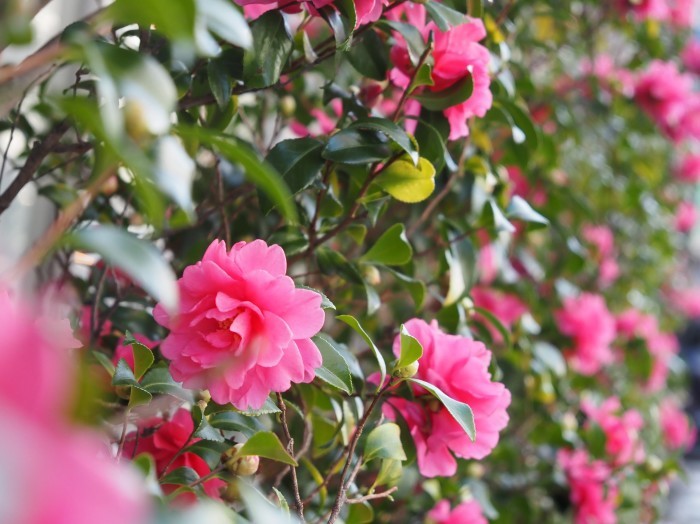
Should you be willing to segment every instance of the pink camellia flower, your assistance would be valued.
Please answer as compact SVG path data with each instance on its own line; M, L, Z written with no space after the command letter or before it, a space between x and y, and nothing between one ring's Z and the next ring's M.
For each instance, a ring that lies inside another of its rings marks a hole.
M693 23L693 17L696 0L668 0L669 4L669 18L672 24L678 27L683 28L691 27Z
M680 54L683 64L687 70L695 74L700 74L700 40L694 38L688 41L688 42Z
M665 292L666 297L670 305L677 311L688 317L693 318L700 317L700 287L690 287L683 289L670 289Z
M155 320L171 330L159 348L163 356L171 360L170 370L174 379L193 389L208 389L214 401L220 404L231 403L239 409L260 408L271 392L287 391L292 383L309 382L315 378L315 369L321 365L321 355L311 339L323 326L325 317L319 294L309 290L296 288L293 280L286 275L286 257L281 247L258 240L249 243L239 242L227 251L224 241L215 241L209 246L200 262L186 268L178 282L181 298L179 315L170 318L159 304L154 311Z
M652 20L663 21L668 19L670 15L669 5L667 0L617 0L617 7L624 13L630 12L636 21Z
M641 107L672 140L679 141L688 137L697 137L700 130L699 117L700 109L700 102L698 95L693 92L693 76L679 72L677 66L672 62L666 62L659 60L653 60L639 76L635 87L634 98Z
M190 412L185 409L179 409L170 420L164 420L160 418L149 419L139 424L139 429L127 435L124 447L125 456L132 458L141 453L148 453L154 458L158 477L182 467L188 467L197 472L200 478L211 473L211 468L200 456L192 452L179 453L181 449L200 440L199 438L190 438L194 429L194 425ZM204 493L213 498L219 498L220 491L226 484L223 480L216 478L203 482ZM183 493L177 497L178 502L189 503L196 501L196 496L192 493ZM170 493L180 486L164 484L163 488L166 493Z
M68 347L58 345L66 341L66 337L52 332L51 327L39 323L28 307L10 298L6 292L0 290L0 316L3 320L3 327L0 331L0 417L8 430L0 433L0 481L3 487L0 522L30 524L89 524L97 522L108 524L144 523L148 515L148 505L144 487L139 476L125 466L117 464L107 457L108 448L96 434L71 426L66 417L67 402L74 380Z
M582 410L587 416L590 422L597 424L602 430L606 438L605 450L614 466L622 466L627 464L638 463L644 459L644 451L642 442L639 437L639 430L645 425L641 415L637 410L622 411L621 403L617 397L610 397L597 406L590 399L584 398L581 404Z
M329 6L333 6L333 0L312 0L308 2L301 0L295 0L291 1L285 0L236 0L237 4L243 6L245 15L250 18L256 18L260 16L264 13L273 9L281 9L286 12L291 13L297 13L301 11L302 7L306 7L311 14L317 16L320 9ZM354 0L355 8L357 19L355 28L376 21L381 16L385 2L382 0Z
M470 294L475 306L488 310L496 316L505 327L509 329L528 311L527 306L519 299L516 296L482 287L473 287ZM498 329L496 329L488 319L484 319L477 313L476 317L482 320L489 330L494 341L498 343L503 342L503 338Z
M428 91L435 92L444 91L470 75L473 83L473 91L468 99L443 111L450 124L450 141L469 135L468 120L473 117L483 117L492 105L489 69L490 56L488 50L477 42L486 37L486 31L481 19L466 18L466 22L443 32L432 22L426 23L426 11L422 4L404 4L390 12L388 16L394 19L400 19L401 14L405 15L409 23L418 28L426 41L431 31L434 35L433 65L431 75L434 85L427 87ZM403 88L407 87L414 70L405 39L399 34L395 34L397 43L392 49L390 54L394 67L389 74L390 79L397 85Z
M646 314L635 308L630 308L617 316L616 321L616 325L617 333L630 339L637 337L638 338L647 339L657 333L659 329L657 319L652 315Z
M695 443L697 436L697 428L693 425L685 412L681 410L675 400L669 397L663 400L660 406L660 424L663 437L667 447L673 450L680 450L685 451L691 449Z
M612 57L607 54L599 54L594 58L593 62L586 60L582 62L581 69L583 74L592 76L598 79L600 87L608 91L618 92L623 95L628 97L633 95L634 91L634 76L632 72L626 69L617 67ZM589 93L589 85L584 87L584 92Z
M679 181L689 183L696 183L700 181L700 154L691 154L684 156L676 170L674 172L675 176Z
M547 194L543 187L540 184L532 185L522 172L518 166L507 166L506 169L510 180L513 186L513 194L519 196L536 206L544 206L547 202Z
M610 345L615 337L615 319L609 311L602 296L589 293L585 293L577 297L569 297L563 300L563 308L555 313L555 318L560 331L574 340L574 347L565 354L570 362L573 369L579 373L586 375L596 374L605 365L610 363L614 360Z
M679 204L676 211L675 222L675 228L682 233L687 233L692 230L698 218L698 212L692 203L684 201Z
M498 443L500 431L506 426L509 419L506 410L511 400L510 393L503 384L492 381L488 369L492 354L482 343L463 337L444 333L434 320L431 324L419 319L412 319L405 324L406 330L422 344L423 351L416 377L434 385L450 397L469 405L473 411L476 430L476 439L473 443L449 412L421 387L413 386L415 400L392 398L383 406L384 415L395 420L397 410L406 421L416 446L418 467L422 475L429 477L455 475L457 463L453 455L468 459L480 459L489 454ZM394 352L398 357L400 350L400 336L394 340Z
M446 500L441 500L427 514L426 524L488 524L488 520L483 515L480 505L474 500L470 500L457 505L454 509L450 510L450 503Z
M602 287L607 287L618 277L620 272L619 267L614 257L614 239L613 234L609 227L600 225L596 226L588 225L583 227L582 232L583 238L590 244L595 247L597 258L599 265L599 282Z
M611 478L610 468L601 460L591 460L585 450L571 450L561 449L557 455L557 460L566 475L570 488L570 499L575 509L575 524L613 524L617 522L615 511L619 489Z

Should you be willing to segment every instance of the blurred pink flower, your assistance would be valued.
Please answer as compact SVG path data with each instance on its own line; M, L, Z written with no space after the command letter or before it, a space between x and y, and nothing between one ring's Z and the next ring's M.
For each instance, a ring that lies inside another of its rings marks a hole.
M318 10L330 5L333 6L333 0L312 0L307 2L303 0L295 0L291 1L285 0L235 0L237 4L243 6L246 17L253 19L257 18L266 12L275 9L281 9L286 12L291 13L299 13L304 6L313 16L319 16ZM354 0L355 11L357 18L355 27L376 21L381 15L385 2L382 0Z
M474 500L470 500L457 505L454 509L450 510L450 503L446 500L440 500L427 514L427 522L431 524L488 524L488 520L483 515L480 505Z
M185 452L178 455L181 449L200 440L199 438L190 438L194 429L194 424L190 412L185 409L179 409L170 420L155 418L144 421L139 424L139 429L127 435L124 448L124 455L132 458L141 453L147 453L154 457L158 477L182 467L188 467L197 472L200 478L211 473L211 468L201 457L193 452ZM214 498L219 498L220 491L227 484L222 480L215 477L203 483L204 490L207 495ZM192 493L183 493L177 497L177 502L190 503L196 501L196 496ZM164 493L170 493L180 486L164 484Z
M623 12L630 12L636 21L652 20L663 21L668 19L670 15L670 10L668 4L668 0L617 0L617 7Z
M679 345L675 335L661 332L657 332L650 336L647 341L649 351L652 357L652 368L650 376L646 386L649 391L654 392L662 390L666 384L669 371L669 361L679 350Z
M683 314L691 318L700 317L700 288L696 287L690 287L685 289L673 289L669 290L665 293L668 301L673 308Z
M695 154L691 153L684 156L681 161L680 164L674 172L675 176L679 181L689 183L696 183L700 181L700 154Z
M618 92L624 96L631 97L634 92L634 74L627 69L616 66L612 57L607 54L598 54L594 59L592 63L588 60L583 61L581 65L582 74L593 76L597 79L601 88L610 91ZM587 84L583 86L585 92L591 90Z
M689 40L680 55L684 66L689 71L695 74L700 74L700 40L694 38Z
M643 444L639 436L639 431L644 424L641 414L635 410L622 411L621 403L617 397L610 397L597 406L588 399L584 399L581 403L582 410L587 416L590 422L596 423L602 430L606 438L605 450L611 459L611 464L617 467L640 462L644 459L644 451Z
M307 126L295 120L290 123L290 129L297 135L301 137L312 136L327 135L333 132L336 128L336 120L330 118L324 110L319 108L314 108L310 110L310 115L315 119ZM342 102L338 99L333 99L329 104L331 109L337 118L342 115Z
M602 296L589 293L585 293L577 297L569 297L563 300L563 308L555 312L555 319L561 332L573 339L574 347L566 352L566 356L574 370L585 375L591 375L597 373L603 366L613 362L613 354L610 347L615 337L615 319L609 311Z
M678 206L676 210L675 223L675 228L682 233L687 233L692 230L698 218L698 212L695 207L691 202L683 201Z
M153 312L157 322L170 329L170 334L162 342L160 348L162 355L171 360L170 369L174 379L193 389L208 389L213 399L220 404L231 403L240 409L260 409L270 393L286 391L292 383L309 382L315 377L315 369L321 365L321 355L311 339L323 326L325 315L320 306L322 297L313 291L296 288L293 280L286 275L286 258L283 249L276 245L269 246L261 239L250 243L238 242L227 252L224 241L214 241L206 251L201 261L186 268L178 282L181 296L179 315L171 319L159 304Z
M661 430L667 447L673 450L678 450L685 451L691 449L695 443L697 436L697 428L691 422L687 414L681 410L675 400L669 397L663 400L660 405L660 420Z
M544 206L547 202L547 193L541 185L537 184L531 184L529 180L524 176L520 168L516 166L507 166L506 169L513 187L513 194L519 196L535 206Z
M488 50L477 42L486 37L486 31L480 19L468 18L466 22L443 32L432 22L426 22L426 10L421 4L405 4L391 11L388 16L398 20L403 13L410 23L419 29L426 40L431 30L434 35L434 50L432 54L434 62L431 75L434 85L427 87L430 92L444 91L471 74L473 89L471 96L465 101L442 111L450 123L450 141L469 135L468 120L474 116L483 117L492 105L489 69L490 56ZM414 68L409 56L408 47L403 37L396 33L397 44L391 49L391 60L395 67L390 71L389 76L393 82L403 88L407 87Z
M600 256L604 258L611 256L614 251L614 237L612 231L609 227L600 225L595 226L591 225L587 225L582 228L582 236L587 242L595 246Z
M411 319L405 325L407 331L422 344L424 350L416 377L434 385L450 397L469 405L473 411L476 430L476 441L472 442L448 411L430 394L418 386L413 387L415 397L413 401L400 398L391 398L383 407L384 415L393 420L396 416L394 409L398 411L407 423L416 446L418 467L422 475L430 477L455 475L457 464L453 455L468 459L481 459L488 455L498 443L500 431L507 425L509 418L506 410L511 400L510 393L503 384L492 381L488 368L492 355L482 343L463 337L444 333L434 320L431 324L419 319ZM400 339L397 335L394 344L394 353L398 356L400 349Z
M90 524L97 522L106 524L137 523L144 522L148 513L146 491L140 478L127 467L116 464L108 458L108 448L96 434L70 426L67 419L67 403L75 380L72 375L73 368L67 347L59 345L67 339L51 332L51 326L40 324L25 306L10 298L6 292L0 290L0 316L3 320L3 327L0 331L0 416L8 431L0 432L0 476L3 480L3 502L0 506L0 522L30 524Z
M575 509L575 524L615 524L617 520L615 514L616 502L619 490L611 479L611 472L609 468L602 460L591 460L586 451L561 449L557 455L557 460L566 475L570 488L570 499Z
M684 28L692 26L694 10L695 8L696 0L667 0L669 4L669 16L671 23L678 27Z
M503 324L506 329L510 329L528 310L527 306L519 299L514 295L496 291L485 287L473 287L470 294L475 306L488 310ZM503 342L503 337L499 331L489 320L484 318L477 313L476 317L480 319L487 327L495 343L499 343Z
M646 339L652 336L658 332L658 323L656 318L652 315L646 314L635 308L630 308L618 315L616 319L617 333L631 339L636 337Z

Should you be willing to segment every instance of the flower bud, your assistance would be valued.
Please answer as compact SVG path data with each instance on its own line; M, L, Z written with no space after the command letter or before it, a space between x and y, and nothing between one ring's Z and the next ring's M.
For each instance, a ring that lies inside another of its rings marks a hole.
M240 456L239 451L244 445L240 443L225 451L223 456L223 460L226 467L232 474L240 476L247 476L254 475L257 471L259 467L259 457L255 455L247 456Z
M139 102L132 100L127 100L123 107L126 131L131 139L138 144L144 143L151 135L149 128L144 116L144 111Z
M100 192L106 196L110 196L114 194L118 190L119 186L118 179L116 176L111 176L107 178L100 188Z
M220 494L221 498L226 501L231 503L241 501L240 492L238 486L236 482L229 482L225 487L221 489Z
M363 273L365 278L370 285L375 286L381 282L381 278L379 270L374 266L368 265L363 268Z
M419 361L415 361L408 365L401 368L396 369L393 373L394 377L405 378L409 378L415 376L419 368Z
M285 95L285 96L281 98L279 107L281 112L283 116L288 118L294 116L296 109L296 102L293 96L289 95Z

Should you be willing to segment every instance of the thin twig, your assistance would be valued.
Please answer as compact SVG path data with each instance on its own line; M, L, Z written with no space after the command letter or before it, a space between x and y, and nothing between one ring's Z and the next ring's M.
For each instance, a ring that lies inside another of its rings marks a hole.
M374 500L388 497L399 489L395 486L385 491L377 493L370 494L357 498L347 499L346 504L354 504L363 503L370 500Z
M276 393L278 405L281 411L280 415L283 431L287 440L287 448L291 456L294 456L294 441L291 435L287 421L287 410L281 393ZM301 498L296 471L296 467L293 466L291 470L292 476L292 481L297 515L302 522L306 522L304 516L304 506Z

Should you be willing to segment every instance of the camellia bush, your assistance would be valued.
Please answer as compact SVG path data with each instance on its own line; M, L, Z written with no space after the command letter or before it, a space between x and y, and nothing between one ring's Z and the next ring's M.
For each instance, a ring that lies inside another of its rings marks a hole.
M23 191L33 190L55 210L49 225L23 255L2 270L0 300L0 523L250 523L652 523L661 519L671 480L681 472L680 457L695 441L695 427L684 413L685 372L675 336L690 289L685 245L696 218L695 185L700 179L700 43L691 39L693 0L440 0L118 0L74 23L25 60L0 67L0 128L4 136L0 197L4 243L20 231L7 222ZM0 48L32 41L32 18L45 2L9 2L0 7Z

